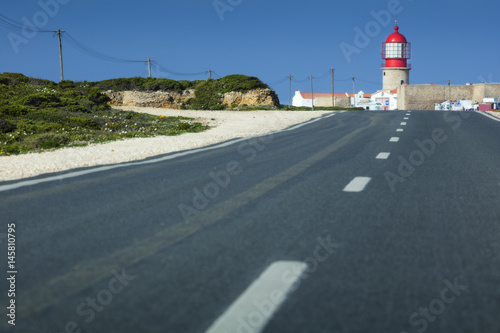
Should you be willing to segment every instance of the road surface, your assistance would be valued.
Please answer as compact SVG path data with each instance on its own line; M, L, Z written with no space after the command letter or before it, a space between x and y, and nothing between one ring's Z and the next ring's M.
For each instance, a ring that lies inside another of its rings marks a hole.
M15 299L15 327L4 314L0 329L7 332L353 332L500 332L500 289L500 123L480 113L415 111L381 112L338 112L280 132L127 164L83 169L19 181L0 183L1 245L7 247L8 223L15 229L15 296L4 297L13 284L5 280L0 285L4 310ZM7 255L5 251L1 266L8 279Z

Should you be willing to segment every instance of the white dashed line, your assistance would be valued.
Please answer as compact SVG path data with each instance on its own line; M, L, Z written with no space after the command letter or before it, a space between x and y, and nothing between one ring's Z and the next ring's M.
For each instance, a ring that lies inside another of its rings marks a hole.
M364 190L367 185L371 180L371 178L369 177L356 177L342 190L345 192L360 192Z
M207 330L206 333L234 332L261 332L274 313L286 299L289 293L293 291L294 285L300 278L303 273L308 267L306 263L295 261L278 261L270 265Z
M404 117L404 120L408 120L410 118L408 117Z
M406 116L410 116L410 113L407 113Z
M403 132L405 130L401 129L398 129L395 131L399 132Z
M400 122L402 123L399 125L404 126L408 123L404 122Z
M383 153L379 153L376 157L376 159L388 159L388 158L390 155L390 153L386 152L381 152Z
M391 137L389 141L392 142L398 142L400 138L398 137Z

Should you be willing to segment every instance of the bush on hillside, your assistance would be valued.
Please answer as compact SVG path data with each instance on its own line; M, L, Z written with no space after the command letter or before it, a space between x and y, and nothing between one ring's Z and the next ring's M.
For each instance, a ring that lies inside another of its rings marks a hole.
M223 93L235 91L244 93L251 90L260 89L265 89L269 87L258 79L259 78L237 74L233 75L229 75L220 79L219 80L222 86L221 92Z
M203 110L220 110L224 108L222 102L223 94L221 93L223 86L219 80L210 79L201 83L196 87L195 94L195 98L189 100L188 104L191 108Z

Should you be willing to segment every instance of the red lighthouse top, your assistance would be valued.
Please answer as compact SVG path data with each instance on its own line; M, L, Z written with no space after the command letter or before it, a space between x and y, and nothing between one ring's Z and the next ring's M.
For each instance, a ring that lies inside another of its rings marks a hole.
M385 42L383 43L382 58L386 60L385 63L385 67L401 67L406 68L408 67L407 60L411 58L411 43L408 43L406 37L398 32L399 28L396 24L395 28L395 32L388 36Z
M405 36L398 32L399 28L396 24L395 28L395 32L393 34L389 35L387 39L386 38L386 43L407 43Z

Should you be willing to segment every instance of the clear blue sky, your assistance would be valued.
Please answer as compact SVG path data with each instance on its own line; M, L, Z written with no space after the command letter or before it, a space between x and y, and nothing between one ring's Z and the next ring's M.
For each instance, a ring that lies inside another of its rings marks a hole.
M217 75L242 74L256 76L273 87L278 93L282 104L288 104L288 80L280 80L291 74L295 79L291 90L310 91L309 75L315 76L314 85L317 92L331 92L331 77L327 74L330 68L335 67L336 92L352 92L352 77L356 77L356 91L372 92L381 89L381 44L393 30L397 12L400 30L412 44L412 69L410 76L411 83L441 83L464 84L468 82L500 82L500 25L498 19L500 5L497 0L465 1L394 0L386 1L362 0L350 1L312 0L307 1L277 0L40 0L41 3L53 4L46 8L50 15L45 14L38 0L3 1L1 14L19 22L35 22L44 30L63 29L80 42L112 57L136 60L154 59L163 67L180 73L197 73L212 69ZM34 36L23 36L22 32L0 26L0 43L2 51L0 72L19 72L25 75L59 81L59 60L57 39L53 33L39 33ZM105 61L72 48L63 36L65 79L77 81L93 81L119 77L148 76L146 63L119 63ZM181 76L168 74L153 67L153 76L177 79L204 79L207 75ZM340 46L356 48L356 52L346 56ZM357 37L356 27L368 36L364 39ZM372 13L381 13L378 21ZM58 8L54 8L53 2L58 1Z

